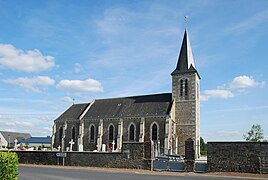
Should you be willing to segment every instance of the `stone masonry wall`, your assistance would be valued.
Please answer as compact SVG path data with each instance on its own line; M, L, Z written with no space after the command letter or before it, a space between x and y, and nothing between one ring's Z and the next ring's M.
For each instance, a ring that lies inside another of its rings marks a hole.
M67 154L65 161L65 166L80 166L103 167L120 168L143 169L150 169L150 165L145 158L145 152L144 154L145 147L144 143L123 143L123 152L115 152L111 153L105 152L100 153L96 152L66 152ZM59 152L53 151L16 151L19 157L19 163L30 164L57 165L59 160L59 164L62 164L62 158L57 158L55 154Z
M268 173L268 142L208 142L208 155L207 159L208 171L213 172L235 172L258 173Z

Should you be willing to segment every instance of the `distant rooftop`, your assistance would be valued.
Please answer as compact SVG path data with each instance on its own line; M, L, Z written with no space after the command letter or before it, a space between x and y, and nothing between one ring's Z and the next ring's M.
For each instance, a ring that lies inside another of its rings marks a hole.
M33 137L26 139L20 141L19 143L25 143L40 144L51 144L51 137L49 136L45 137Z
M14 132L4 131L0 131L0 132L5 139L5 140L10 142L10 144L14 144L15 143L15 139L19 140L17 141L22 141L20 140L31 138L31 135L28 133Z

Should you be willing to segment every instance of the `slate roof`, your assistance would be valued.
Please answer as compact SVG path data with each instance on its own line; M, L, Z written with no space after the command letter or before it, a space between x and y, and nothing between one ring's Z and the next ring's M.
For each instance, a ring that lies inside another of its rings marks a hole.
M88 111L84 117L85 119L112 118L132 117L151 116L164 116L168 114L170 110L172 101L172 93L165 93L163 94L157 94L140 96L126 97L121 98L103 99L95 100Z
M33 137L19 141L19 143L25 143L40 144L51 144L51 140L52 141L50 136L46 137Z
M31 137L32 136L28 133L12 132L4 131L0 131L0 132L8 143L9 139L9 135L10 137L10 144L13 145L14 145L15 138L16 139L19 141L23 139L27 139Z
M89 104L90 103L86 103L82 104L74 104L61 115L54 121L67 120L78 120L80 116L84 111Z
M187 72L197 72L195 65L194 57L193 56L191 47L190 42L188 36L187 30L185 28L185 31L182 44L180 51L179 57L178 60L176 69L170 74L172 75L179 74Z

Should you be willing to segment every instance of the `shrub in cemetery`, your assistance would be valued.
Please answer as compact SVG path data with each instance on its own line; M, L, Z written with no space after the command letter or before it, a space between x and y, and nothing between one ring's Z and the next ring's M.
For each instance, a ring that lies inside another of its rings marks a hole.
M0 152L0 179L3 180L18 180L18 155L16 153L10 152Z

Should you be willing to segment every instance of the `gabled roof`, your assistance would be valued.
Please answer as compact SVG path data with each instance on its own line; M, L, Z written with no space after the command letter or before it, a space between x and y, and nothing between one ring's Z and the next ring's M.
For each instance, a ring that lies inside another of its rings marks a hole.
M188 36L187 30L185 28L185 31L182 44L179 55L176 69L170 74L172 75L179 74L189 72L197 72L195 65L195 63L191 47L190 42Z
M86 103L82 104L74 104L61 115L54 121L67 120L78 120L80 115L81 115L89 104L90 103Z
M10 143L13 144L14 144L15 139L17 139L19 141L23 139L27 139L31 137L32 136L28 133L12 132L4 131L0 131L0 132L7 142L10 140Z
M102 99L96 100L91 106L87 112L84 117L85 119L100 118L112 118L133 117L156 116L164 116L168 114L170 110L172 101L172 93L165 93L163 94L158 94L139 96L128 97L108 99Z
M25 143L40 144L51 144L51 137L49 136L47 137L33 137L19 141L19 143Z

